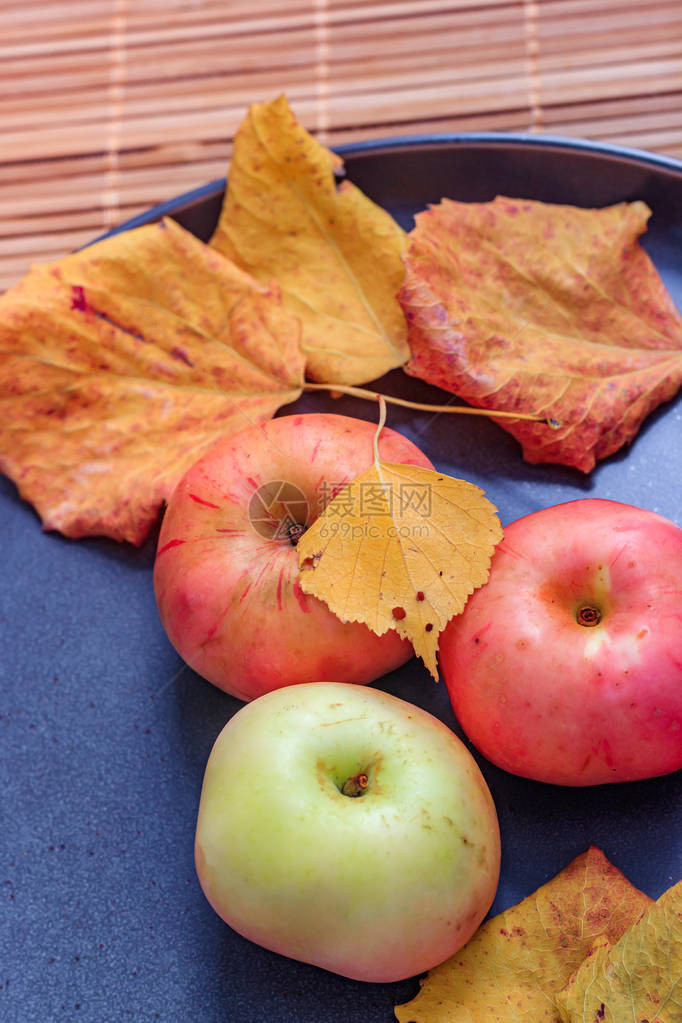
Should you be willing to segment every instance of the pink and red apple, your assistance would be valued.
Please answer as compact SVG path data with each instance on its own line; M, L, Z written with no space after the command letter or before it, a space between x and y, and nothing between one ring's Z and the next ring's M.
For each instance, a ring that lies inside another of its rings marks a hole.
M338 490L372 465L375 425L348 417L328 414L305 414L277 418L260 427L248 428L215 446L187 472L169 501L162 525L154 571L154 585L161 620L172 643L188 664L207 680L246 701L279 687L301 682L336 681L367 683L408 661L413 647L392 630L379 637L362 624L342 622L324 604L300 590L296 543L300 531L312 523ZM379 456L386 461L431 467L431 463L410 440L386 428L379 437Z
M450 621L440 639L439 664L457 717L473 744L495 764L513 773L541 781L572 786L645 779L682 768L682 528L648 510L600 499L583 499L529 514L508 526L494 556L488 583L472 595L462 615Z
M412 976L433 967L455 953L477 929L492 903L499 877L500 843L496 812L485 781L466 747L443 723L417 707L372 688L348 684L321 683L276 690L244 706L225 726L214 746L206 768L196 829L195 858L200 883L211 905L230 926L249 939L276 952L362 981L389 982Z

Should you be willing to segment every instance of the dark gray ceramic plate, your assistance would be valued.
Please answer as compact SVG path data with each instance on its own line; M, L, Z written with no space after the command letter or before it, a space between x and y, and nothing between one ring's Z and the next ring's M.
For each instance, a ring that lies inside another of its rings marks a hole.
M0 1018L8 1023L38 1020L138 1021L199 1019L204 1023L390 1023L393 1005L415 994L416 981L378 986L356 983L263 951L232 932L213 914L198 887L192 861L193 828L204 766L215 736L240 704L183 668L158 623L152 588L153 538L139 551L103 540L72 542L41 532L38 520L7 480L0 479L3 578L0 590L0 782L2 794L1 861ZM682 164L651 155L572 141L513 136L469 135L392 141L344 148L348 176L409 228L413 213L443 196L480 201L502 194L589 206L643 198L654 211L645 243L679 307L682 301ZM647 782L582 790L564 790L508 776L478 757L498 807L503 839L502 875L494 912L529 894L594 843L639 887L655 898L682 875L682 773ZM631 448L601 463L589 478L566 468L526 466L515 441L492 423L440 417L419 438L437 467L480 484L500 510L503 523L544 506L584 496L600 496L652 508L681 524L681 403L679 399L651 415ZM205 239L216 221L224 182L217 182L148 212L136 224L170 214ZM421 705L456 729L443 685L435 686L420 665L414 662L381 680L380 687ZM316 395L298 401L297 410L327 409L372 419L376 411L365 403ZM382 381L382 388L426 401L440 401L441 393L396 371ZM412 437L426 425L428 415L391 410L389 423Z

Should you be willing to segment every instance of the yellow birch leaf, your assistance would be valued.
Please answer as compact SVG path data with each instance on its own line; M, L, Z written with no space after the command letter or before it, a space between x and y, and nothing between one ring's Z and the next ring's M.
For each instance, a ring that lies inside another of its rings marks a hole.
M325 602L342 621L361 621L379 636L391 628L412 642L416 654L422 659L434 677L438 677L436 659L439 634L451 618L462 611L470 594L487 581L492 553L503 535L495 509L477 486L422 467L376 461L372 467L341 490L301 538L298 545L301 589Z
M615 943L640 917L653 901L632 886L620 871L608 861L601 851L592 847L531 896L483 924L466 945L452 957L428 973L417 996L410 1002L395 1008L400 1023L562 1023L557 1005L559 994L599 938ZM632 1017L621 1016L618 1023Z
M639 1023L679 1023L682 1019L682 881L662 895L616 943L600 942L585 960L557 999L562 1023L623 1023L630 1020Z
M407 236L391 217L347 180L338 186L333 175L344 167L341 159L319 143L298 123L284 95L270 103L252 105L236 136L225 201L211 244L260 281L276 279L282 288L285 306L302 321L302 347L307 359L307 375L316 381L357 384L373 380L408 360L407 325L396 295L404 280L403 256Z
M35 267L23 281L0 298L0 469L15 481L22 496L36 507L46 529L55 529L72 538L98 534L138 544L145 539L162 506L187 468L223 435L269 420L280 406L297 399L303 385L303 357L299 347L300 329L297 320L283 309L277 285L262 286L221 255L169 220L114 236L54 263Z

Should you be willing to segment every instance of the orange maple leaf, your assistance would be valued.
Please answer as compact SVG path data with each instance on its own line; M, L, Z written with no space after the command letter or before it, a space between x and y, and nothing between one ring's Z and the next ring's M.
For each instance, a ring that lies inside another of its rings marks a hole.
M15 481L22 496L36 507L46 529L55 529L72 538L100 534L138 544L146 537L166 499L187 468L223 435L266 420L301 393L303 370L299 322L283 309L278 286L259 283L170 220L114 236L53 264L35 267L23 281L0 298L0 469Z
M418 215L406 257L407 277L399 297L407 318L412 357L405 371L452 392L477 407L541 414L558 423L500 421L522 444L526 461L562 463L589 472L597 462L632 440L645 417L661 403L673 397L682 382L682 322L652 262L637 241L651 212L641 201L594 211L499 197L490 203L466 204L448 200Z

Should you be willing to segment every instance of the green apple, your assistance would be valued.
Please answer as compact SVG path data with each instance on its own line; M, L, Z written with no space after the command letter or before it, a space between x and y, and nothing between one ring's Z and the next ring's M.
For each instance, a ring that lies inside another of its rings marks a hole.
M468 750L445 724L421 709L378 690L345 683L300 684L270 692L244 707L224 726L207 763L197 822L195 857L199 881L212 907L236 931L268 949L358 980L385 982L411 977L440 963L459 949L480 925L493 900L499 876L500 842L496 811L486 783Z

